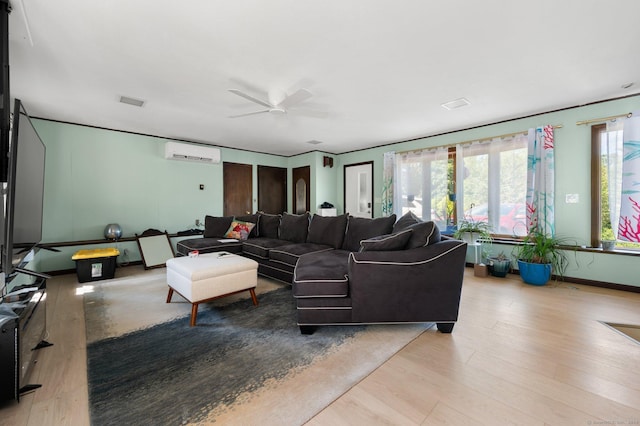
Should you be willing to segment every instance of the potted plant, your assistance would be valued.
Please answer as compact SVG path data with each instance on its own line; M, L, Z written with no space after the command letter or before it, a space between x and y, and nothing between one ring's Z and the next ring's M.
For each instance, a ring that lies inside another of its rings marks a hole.
M487 221L476 221L472 219L465 219L458 223L457 228L454 234L454 238L464 240L469 244L475 244L478 239L482 240L489 243L491 239L490 227Z
M505 277L511 268L511 260L502 252L496 256L492 256L488 258L489 268L490 266L490 272L493 276L500 277Z
M545 285L549 280L553 271L557 276L562 277L568 265L568 260L566 255L560 246L567 244L566 239L550 235L538 229L532 229L524 239L522 245L518 246L515 255L522 280L526 283L534 285Z
M601 242L603 250L607 251L611 251L615 249L616 243L616 239L613 233L612 229L608 228L602 232L601 238Z

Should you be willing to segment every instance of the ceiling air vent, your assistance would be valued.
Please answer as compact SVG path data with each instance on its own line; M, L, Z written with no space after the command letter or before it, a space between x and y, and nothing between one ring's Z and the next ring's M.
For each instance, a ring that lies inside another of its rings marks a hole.
M142 100L137 99L124 96L120 96L120 102L123 103L138 107L142 107L144 105L144 101Z
M451 110L463 107L471 104L470 103L466 98L460 98L441 104L442 107L448 110Z

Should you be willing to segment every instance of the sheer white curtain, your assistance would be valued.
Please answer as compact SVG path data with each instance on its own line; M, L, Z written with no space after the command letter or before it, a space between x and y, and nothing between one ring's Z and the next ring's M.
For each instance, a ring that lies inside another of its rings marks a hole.
M445 229L450 212L448 201L447 178L447 165L448 151L446 147L428 149L395 154L395 172L393 198L393 211L399 217L410 211L424 220L434 220L441 229Z
M512 235L525 235L527 231L525 223L525 212L527 153L527 134L522 134L456 146L456 165L457 205L458 217L478 221L487 221L493 233Z

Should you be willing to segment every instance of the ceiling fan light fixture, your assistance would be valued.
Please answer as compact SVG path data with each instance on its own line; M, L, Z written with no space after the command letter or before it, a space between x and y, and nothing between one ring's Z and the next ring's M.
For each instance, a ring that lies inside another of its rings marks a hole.
M145 101L125 96L121 96L119 102L130 105L138 107L142 107L144 105Z
M451 110L459 108L470 105L470 102L465 98L459 98L454 100L441 104L442 107L448 110Z

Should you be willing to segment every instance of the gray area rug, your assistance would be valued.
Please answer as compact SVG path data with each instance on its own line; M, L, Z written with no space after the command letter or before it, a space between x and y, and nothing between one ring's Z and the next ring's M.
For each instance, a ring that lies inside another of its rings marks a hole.
M301 335L295 321L295 305L290 288L286 287L259 294L260 306L254 307L248 298L221 305L201 307L197 327L189 327L188 315L119 336L95 340L88 339L87 354L90 410L92 425L145 424L162 425L203 423L236 424L302 424L372 371L431 325L369 326L343 326L321 327L311 336ZM85 298L88 337L92 334L90 327L100 319L108 319L109 315L102 312L97 315L90 313L108 306L109 292L117 293L118 284L106 283L103 289L98 284L93 295ZM167 287L158 276L156 284L164 294ZM154 308L151 304L135 307L140 310Z

